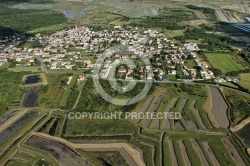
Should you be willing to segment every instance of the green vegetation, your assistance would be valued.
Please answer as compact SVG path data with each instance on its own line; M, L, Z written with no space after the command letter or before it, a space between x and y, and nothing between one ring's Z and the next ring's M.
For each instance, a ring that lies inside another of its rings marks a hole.
M19 84L21 84L22 77L26 74L28 74L23 72L19 73L10 72L5 69L0 69L0 109L1 107L0 115L1 115L6 112L3 112L8 109L9 106L20 106L21 92L21 88L20 90Z
M232 124L231 124L232 126L238 123L242 120L250 116L249 108L249 104L250 98L246 96L240 94L240 93L229 91L225 91L224 93L230 104L232 108L230 111L230 119Z
M127 122L121 119L101 119L103 120L98 119L94 119L84 118L85 119L73 120L68 120L67 125L66 133L64 136L84 135L100 135L109 134L113 135L122 134L126 135L127 134L131 134L135 132L136 131L136 127L131 125Z
M57 107L60 101L64 91L64 89L67 83L67 77L66 75L56 74L45 74L46 77L48 82L48 85L44 86L41 87L41 91L40 95L39 100L40 105L47 107L51 106L52 107Z
M230 54L216 53L206 53L207 60L208 60L212 68L219 69L221 70L223 74L233 71L236 71L244 69L242 65L237 63L232 57Z
M64 88L64 92L59 104L59 106L65 106L67 102L67 100L72 90L72 89L76 88L76 85L78 76L76 75L75 74L72 78L72 79L68 85Z
M4 5L0 5L0 16L1 14L0 22L0 26L7 27L13 29L14 31L27 32L30 30L36 29L37 28L44 27L57 24L61 24L67 21L66 17L61 13L56 12L51 10L52 11L40 10L24 10L11 8L7 7Z
M238 84L243 87L249 90L250 92L250 73L245 73L238 75L240 76L239 79L240 80Z

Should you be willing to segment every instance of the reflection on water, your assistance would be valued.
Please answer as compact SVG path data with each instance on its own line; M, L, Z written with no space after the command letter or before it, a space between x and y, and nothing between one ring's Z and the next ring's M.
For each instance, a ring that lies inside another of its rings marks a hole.
M41 79L36 75L31 75L33 76L28 76L26 79L25 84L30 84L39 83L37 82Z

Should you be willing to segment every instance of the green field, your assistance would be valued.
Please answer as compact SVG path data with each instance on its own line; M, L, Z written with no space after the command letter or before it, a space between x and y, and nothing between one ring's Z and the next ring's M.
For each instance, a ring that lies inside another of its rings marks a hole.
M240 74L240 80L239 84L243 87L249 90L250 90L250 73L242 73L244 74Z
M223 74L228 73L226 72L236 71L244 69L242 65L238 63L233 59L231 55L227 54L217 53L208 53L206 54L205 54L211 66L211 67L216 68L221 70Z
M62 23L64 24L59 24L48 26L37 28L38 29L34 29L30 31L28 32L30 33L52 33L57 31L62 30L66 28L69 28L74 26L74 24Z
M63 95L59 103L59 106L65 106L67 102L67 100L73 87L74 87L77 81L77 77L79 76L76 75L75 74L69 84L65 87Z

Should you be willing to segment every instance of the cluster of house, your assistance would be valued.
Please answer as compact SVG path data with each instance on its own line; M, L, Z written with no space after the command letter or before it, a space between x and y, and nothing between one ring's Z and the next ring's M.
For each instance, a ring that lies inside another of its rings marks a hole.
M20 61L22 57L23 58L30 60L31 59L28 54L26 54L22 53L21 48L17 48L17 47L22 41L24 37L25 36L11 35L13 36L8 36L0 38L0 66L7 62L9 57L10 59L11 57L16 59L16 61ZM30 63L32 63L31 61Z
M222 76L224 77L219 77L214 79L214 82L219 83L232 82L237 83L239 81L239 77L227 76Z
M163 79L165 74L176 75L180 73L186 78L195 79L199 76L204 79L209 79L214 78L214 74L209 68L208 64L196 56L196 52L199 51L197 44L189 42L182 45L175 44L174 41L167 39L164 34L160 33L155 30L145 30L141 28L116 26L108 29L97 30L93 28L81 26L77 26L74 28L60 31L53 34L43 36L39 34L28 39L29 42L37 42L44 47L36 48L24 48L19 46L22 41L22 39L15 36L10 38L0 39L0 46L0 65L7 62L7 58L16 59L17 65L30 66L34 61L35 57L40 56L48 68L53 69L84 69L89 70L90 73L94 71L94 67L99 67L99 74L102 78L115 77L115 73L117 72L125 76L124 78L129 80L134 79L134 76L142 80L159 78L159 80ZM152 62L152 73L149 65L141 65L137 66L131 63L131 59L134 62L143 57L147 57ZM196 64L199 70L192 68L188 68L185 62L190 57ZM94 59L105 56L103 61L96 63ZM122 62L127 66L123 68L120 66L119 70L114 69ZM5 44L11 40L11 44ZM138 69L133 69L138 66Z

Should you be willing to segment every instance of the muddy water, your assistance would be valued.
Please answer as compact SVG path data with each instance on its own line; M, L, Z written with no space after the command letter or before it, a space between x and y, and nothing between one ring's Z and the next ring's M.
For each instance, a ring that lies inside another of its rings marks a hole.
M245 146L250 147L250 123L247 124L242 128L239 130L235 132L237 136L241 139L242 142Z
M23 102L23 106L26 107L34 107L38 106L39 89L40 88L35 87L31 88L27 88L25 92L25 96Z

